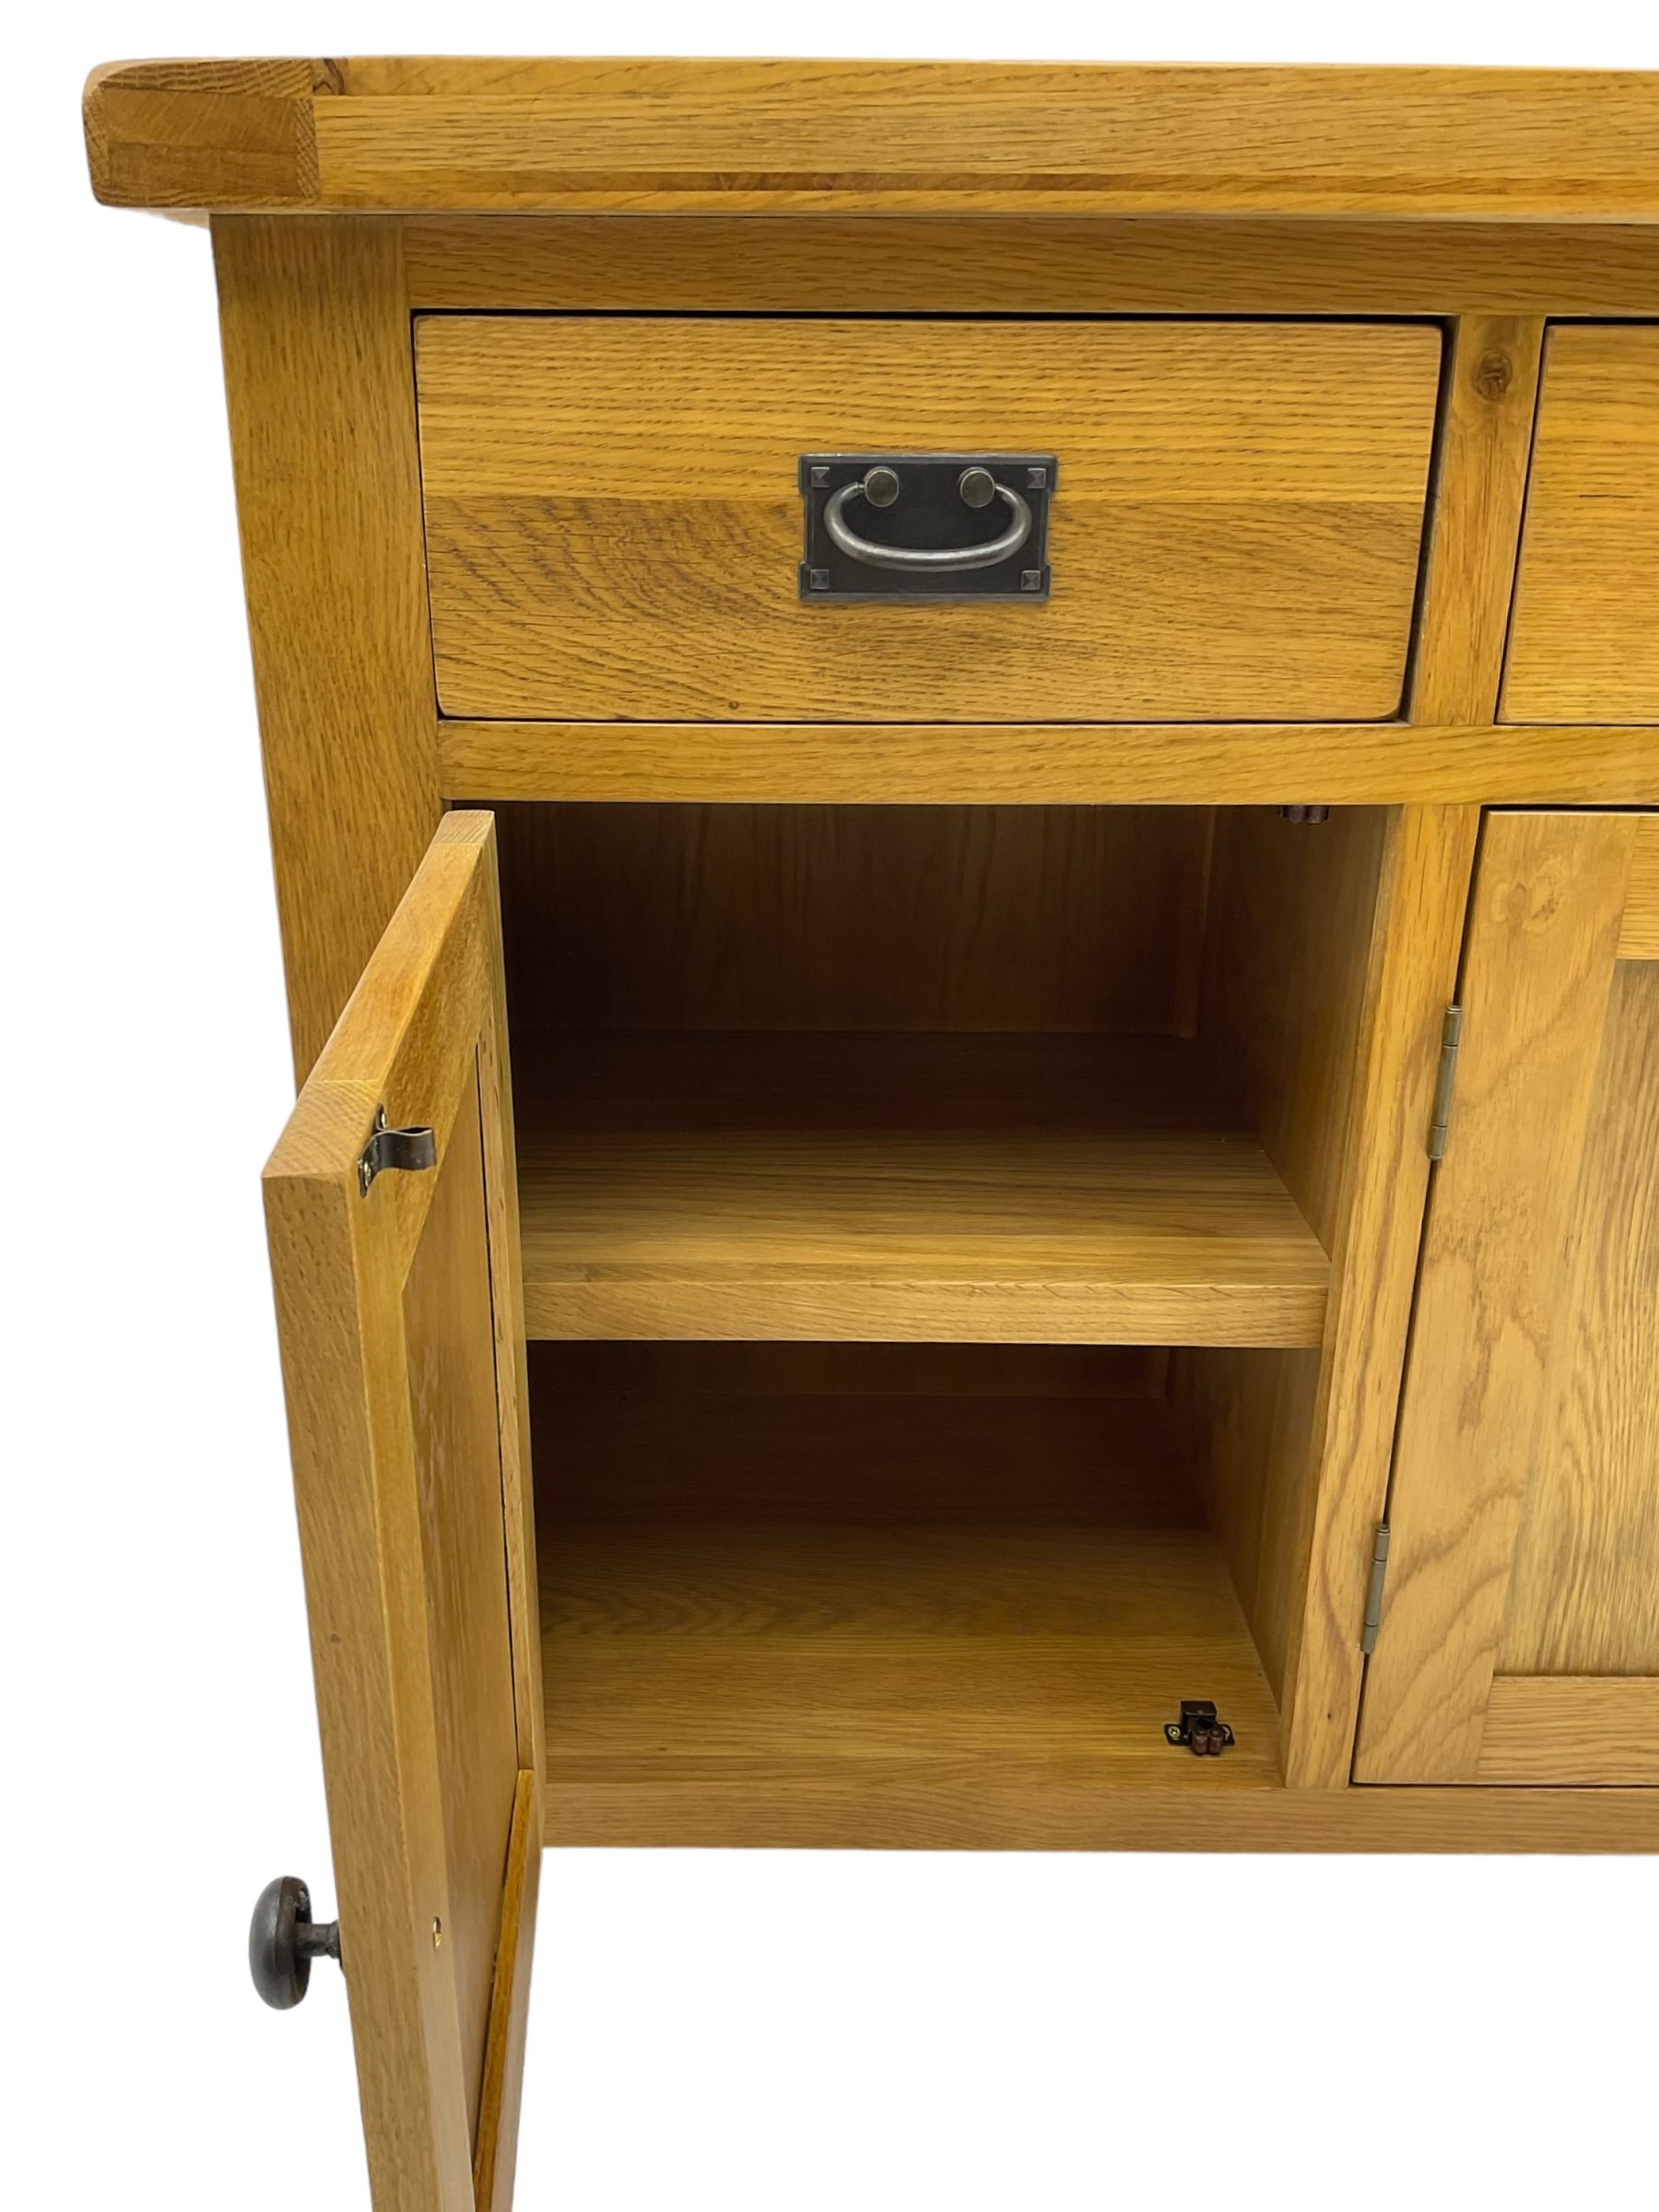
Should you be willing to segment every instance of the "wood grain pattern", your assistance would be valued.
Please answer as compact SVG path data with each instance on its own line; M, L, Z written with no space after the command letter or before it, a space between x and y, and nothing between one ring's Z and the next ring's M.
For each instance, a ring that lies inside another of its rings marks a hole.
M1321 1471L1312 1449L1312 1423L1322 1364L1317 1349L1279 1350L1199 1347L1172 1353L1170 1395L1187 1433L1197 1482L1210 1524L1242 1606L1266 1679L1282 1709L1294 1619L1306 1602L1307 1546L1301 1535Z
M447 713L475 716L771 718L984 720L996 703L1028 716L1377 718L1398 709L1416 583L1441 335L1430 324L972 322L426 316L416 322L422 468L439 693ZM1055 587L1048 604L812 605L800 601L799 454L823 451L1053 451L1060 466L1048 540Z
M698 60L377 57L283 64L167 64L165 101L145 103L157 65L122 65L95 75L87 95L87 138L95 192L112 205L343 207L369 210L842 208L1422 215L1622 220L1659 218L1659 78L1631 71ZM251 163L245 106L272 97L308 109L316 148L316 175L286 155L286 112L263 126L282 140L277 159Z
M1329 805L1415 804L1640 805L1659 803L1659 735L1639 727L1417 726L1407 724L841 723L544 722L441 720L439 724L440 776L446 796L477 804L525 800L585 802L1147 805L1302 803L1312 792Z
M1079 314L1640 315L1659 313L1659 227L1531 223L1301 219L1291 218L845 217L824 213L806 217L574 216L410 218L403 226L410 302L416 310Z
M1472 806L1400 808L1391 818L1377 858L1371 937L1363 978L1352 959L1343 971L1356 996L1350 1064L1335 1018L1343 1002L1326 982L1313 987L1312 1022L1337 1066L1351 1065L1351 1088L1332 1115L1325 1160L1339 1168L1324 1239L1334 1260L1324 1355L1310 1418L1309 1458L1276 1390L1268 1455L1255 1483L1273 1513L1267 1591L1284 1607L1287 1656L1280 1688L1287 1778L1293 1786L1341 1789L1350 1771L1364 1671L1359 1641L1373 1531L1385 1508L1430 1174L1426 1143L1444 1010L1453 994L1479 818ZM1540 334L1535 323L1468 316L1453 331L1437 449L1434 514L1410 689L1412 722L1490 716L1496 696L1532 421ZM1261 1376L1241 1379L1260 1394Z
M1032 1342L1308 1344L1319 1340L1328 1268L1316 1239L1192 1048L1178 1041L959 1037L652 1036L565 1038L524 1077L520 1180L527 1326L535 1335L1000 1340Z
M333 218L300 224L241 217L216 223L214 243L239 517L296 1073L302 1082L417 867L439 818L431 671L404 277L395 227Z
M506 894L504 925L514 1035L573 1029L1172 1032L1191 1028L1188 979L1201 957L1210 839L1207 809L1169 808L1148 815L1105 808L590 805L505 807L498 818Z
M1620 959L1638 960L1659 959L1659 815L1648 815L1638 820L1630 860L1626 900L1618 950Z
M514 1791L480 2100L480 2116L475 2142L473 2174L477 2212L509 2212L512 2197L535 1914L542 1854L542 1768L521 1771Z
M1659 1677L1618 1678L1567 1676L1499 1677L1492 1683L1477 1776L1482 1783L1616 1784L1659 1786Z
M1547 1366L1495 1664L1502 1675L1659 1676L1659 962L1627 962L1614 974L1572 1211L1570 1247L1555 1289Z
M512 1584L502 1482L477 1065L489 969L500 966L498 922L486 899L488 818L453 816L443 823L307 1084L265 1171L265 1187L335 1871L371 2182L377 2201L431 2212L473 2212L472 2170L512 1793L521 1767L509 1611L528 1612L534 1594ZM356 1167L378 1104L395 1121L429 1121L440 1146L436 1175L383 1174L365 1196Z
M1227 1065L1253 1129L1326 1251L1336 1243L1382 863L1392 820L1386 809L1341 809L1315 829L1286 823L1269 809L1226 810L1221 813L1199 1023L1205 1044ZM1321 1361L1312 1353L1286 1353L1266 1360L1256 1354L1218 1348L1176 1358L1173 1388L1193 1438L1201 1489L1276 1696L1282 1696L1294 1618L1305 1604L1306 1524L1320 1468L1312 1453L1312 1424Z
M1476 1771L1535 1436L1545 1401L1577 1182L1596 1104L1596 1076L1635 824L1628 815L1496 814L1488 820L1477 870L1460 997L1465 1010L1453 1133L1432 1193L1389 1508L1394 1533L1382 1636L1368 1674L1356 1774L1362 1780L1437 1782L1471 1779Z
M1278 1524L1292 1562L1278 1564L1279 1583L1301 1601L1289 1610L1283 1706L1286 1778L1294 1787L1340 1788L1351 1759L1363 1665L1359 1643L1370 1551L1369 1532L1383 1511L1429 1177L1426 1143L1444 1010L1453 988L1478 821L1474 808L1403 808L1392 819L1382 860L1332 1253L1332 1288L1311 1431L1312 1483L1288 1471L1294 1509Z
M1277 1776L1276 1714L1224 1568L1201 1519L1165 1406L1151 1400L752 1396L547 1397L538 1393L550 1780L808 1779L871 1761L996 1776L1009 1761L1026 1770L1165 1780L1175 1759L1161 1729L1180 1710L1179 1680L1202 1677L1240 1739L1223 1761L1203 1763L1196 1785L1236 1791Z
M316 60L159 61L108 65L91 71L83 94L84 128L95 194L111 205L162 207L248 207L315 204L320 185L311 95L327 86L329 65Z
M1343 808L1313 829L1284 821L1274 809L1229 809L1221 816L1200 1016L1203 1038L1229 1069L1251 1124L1320 1241L1329 1250L1336 1240L1359 1039L1371 964L1377 900L1392 819L1385 808Z
M1659 723L1659 626L1651 618L1659 595L1659 325L1650 324L1555 326L1549 333L1502 701L1505 718L1529 721Z
M475 1077L465 1084L437 1175L423 1230L403 1285L403 1329L440 1771L441 1774L449 1888L443 1925L459 2018L470 2142L477 2141L518 1759L508 1585L503 1565L502 1491L479 1100Z
M1296 1786L1341 1787L1347 1779L1359 1687L1364 1528L1382 1512L1427 1175L1423 1147L1441 1017L1453 983L1477 819L1473 810L1341 810L1318 829L1295 828L1265 812L1223 815L1201 1034L1235 1071L1265 1148L1334 1260L1322 1355L1207 1350L1175 1356L1171 1382L1194 1438L1200 1484L1282 1712L1287 1776Z
M1659 1850L1659 1792L1653 1789L1337 1789L1330 1791L1210 1788L1183 1771L1174 1786L1125 1786L1120 1779L1073 1785L1053 1774L953 1777L942 1770L884 1771L865 1760L851 1779L792 1778L782 1783L549 1783L547 1798L549 1843L559 1846L617 1847L1357 1853L1652 1853Z
M916 1343L568 1340L539 1339L527 1347L534 1393L562 1392L611 1397L650 1392L700 1394L710 1390L728 1395L978 1396L1163 1398L1169 1355L1162 1347L1069 1345L999 1345L992 1355L982 1345Z
M1541 319L1475 315L1461 317L1453 333L1437 452L1431 530L1414 655L1408 716L1418 724L1489 723L1497 709L1526 485L1544 332Z
M536 1589L534 1489L525 1365L525 1333L516 1147L503 957L484 963L484 1003L478 1035L477 1073L483 1108L484 1171L488 1207L501 1486L510 1591L516 1594L512 1614L515 1705L520 1766L540 1773L545 1755L538 1624L526 1594ZM448 817L477 832L482 903L500 929L500 888L498 842L488 818L473 814Z

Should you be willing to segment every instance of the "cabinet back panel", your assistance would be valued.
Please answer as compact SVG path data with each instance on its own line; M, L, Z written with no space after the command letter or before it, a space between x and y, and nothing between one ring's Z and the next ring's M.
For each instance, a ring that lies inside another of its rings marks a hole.
M531 1341L528 1359L537 1392L615 1395L652 1393L793 1395L911 1395L986 1397L1162 1397L1170 1353L1155 1347L903 1342L598 1341L572 1339Z
M499 808L509 992L516 1030L771 1030L1190 1033L1201 949L1213 818L1209 808L519 805Z

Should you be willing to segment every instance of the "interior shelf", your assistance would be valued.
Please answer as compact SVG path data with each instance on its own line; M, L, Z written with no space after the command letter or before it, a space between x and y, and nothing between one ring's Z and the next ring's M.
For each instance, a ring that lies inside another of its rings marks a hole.
M537 1379L538 1517L549 1779L554 1795L594 1786L782 1782L850 1776L869 1782L1046 1772L1072 1780L1228 1788L1277 1783L1277 1710L1220 1552L1206 1524L1164 1398L546 1388ZM1196 1761L1163 1738L1183 1697L1211 1697L1238 1739L1222 1759Z
M518 1068L517 1108L526 1321L531 1336L575 1338L835 1338L1296 1347L1320 1342L1329 1271L1325 1252L1191 1040L1080 1035L726 1032L561 1034Z

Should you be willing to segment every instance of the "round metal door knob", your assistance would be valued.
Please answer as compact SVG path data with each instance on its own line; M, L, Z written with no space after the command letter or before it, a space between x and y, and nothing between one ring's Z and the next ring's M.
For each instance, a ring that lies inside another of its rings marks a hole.
M313 1923L308 1886L298 1877L288 1876L274 1880L262 1891L253 1910L249 1931L249 1965L253 1984L263 2001L275 2009L290 2009L306 1995L313 1958L325 1957L340 1961L339 1922Z
M898 500L900 487L899 476L892 468L884 465L877 465L866 473L861 487L864 498L871 506L881 509L890 506Z
M988 506L996 496L997 487L995 479L990 471L982 465L974 465L964 470L959 479L959 495L971 509L979 510Z

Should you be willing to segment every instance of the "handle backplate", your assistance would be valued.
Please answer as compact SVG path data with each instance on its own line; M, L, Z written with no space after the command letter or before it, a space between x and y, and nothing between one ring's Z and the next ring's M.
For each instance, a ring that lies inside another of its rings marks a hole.
M1046 549L1049 502L1055 488L1058 463L1052 453L845 453L802 455L798 481L805 506L805 548L798 579L802 601L872 602L999 598L1040 602L1049 597L1051 582Z

